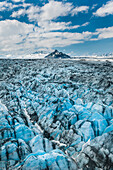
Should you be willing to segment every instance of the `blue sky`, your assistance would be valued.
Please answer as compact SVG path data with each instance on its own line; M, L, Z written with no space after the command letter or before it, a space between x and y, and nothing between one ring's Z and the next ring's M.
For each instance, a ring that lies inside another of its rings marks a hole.
M1 0L0 3L0 55L11 54L30 54L36 51L40 51L49 52L55 49L71 54L72 56L77 55L84 55L101 54L111 52L113 52L113 0L108 1L104 0L103 1L91 0L45 0Z

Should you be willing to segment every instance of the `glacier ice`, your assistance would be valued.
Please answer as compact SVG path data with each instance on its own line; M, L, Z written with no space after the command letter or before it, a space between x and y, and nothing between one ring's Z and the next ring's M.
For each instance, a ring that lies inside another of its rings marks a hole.
M99 169L112 170L113 166L113 97L112 93L113 89L113 74L112 63L103 63L66 60L9 60L1 61L1 70L0 74L2 77L0 84L0 160L0 169L24 169L30 170L33 169L58 169L62 170L94 169Z

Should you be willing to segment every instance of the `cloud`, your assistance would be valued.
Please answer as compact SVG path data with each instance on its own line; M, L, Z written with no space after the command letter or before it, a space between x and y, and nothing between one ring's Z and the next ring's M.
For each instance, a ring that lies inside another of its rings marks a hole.
M17 50L17 51L20 50L21 47L18 44L22 42L23 40L27 35L28 34L33 31L34 27L34 25L23 23L20 22L16 20L6 20L4 21L0 21L0 43L1 41L0 46L0 51L3 52L3 51L5 52L9 51L7 52L13 52ZM24 49L24 46L23 47Z
M80 25L76 25L72 26L71 24L73 23L69 22L61 22L47 21L42 21L44 22L40 21L42 22L38 22L38 25L41 29L42 27L42 30L47 32L59 30L66 30L67 29L68 30L75 29L80 27Z
M13 9L13 4L11 3L5 2L7 1L3 1L1 2L0 3L0 11L9 10Z
M32 5L28 3L24 3L25 2L23 1L17 1L19 2L23 2L23 3L19 4L15 4L11 2L3 1L1 2L0 3L0 11L11 11L13 9L20 7L25 8L30 6ZM16 15L19 16L19 14L17 10L18 15ZM15 10L14 13L16 13ZM16 2L16 1L15 0L15 2ZM21 16L21 13L20 14ZM15 16L15 17L16 17L16 16Z
M73 16L79 14L77 13L81 13L86 12L87 14L89 7L90 6L81 6L74 8L71 13L72 15Z
M33 21L37 22L38 26L44 31L51 31L60 30L64 30L69 29L67 30L75 29L80 27L80 25L76 25L72 26L71 23L72 22L56 22L56 20L58 17L65 16L71 13L71 12L74 7L72 4L73 3L67 3L56 1L49 1L49 3L47 3L41 7L32 5L29 8L25 9L26 8L17 10L19 11L14 11L11 16L14 18L19 18L21 16L27 15L29 19L29 21ZM80 9L84 10L87 8L82 8ZM86 22L86 25L82 25L82 26L86 26L87 24Z
M26 13L30 21L34 21L39 22L40 20L40 22L56 20L59 16L60 17L66 16L70 14L73 16L76 15L81 12L81 13L86 12L88 12L89 6L81 6L74 8L73 4L72 3L56 1L49 1L49 2L45 4L41 7L36 5L37 6L35 6L31 4L31 6L27 9L19 9L18 11L14 11L11 16L14 17L18 17L18 18L23 15L23 17Z
M94 15L100 17L104 17L108 15L113 14L113 0L109 1L104 5L98 9L94 14L93 12Z
M36 50L43 48L44 49L50 49L59 47L63 47L74 44L83 43L86 41L95 41L108 38L113 38L113 27L104 28L96 29L95 32L91 32L87 31L81 33L75 32L68 32L68 29L69 29L77 26L70 26L71 23L60 22L54 23L52 20L50 24L52 31L49 28L45 30L42 29L42 25L39 27L32 24L27 24L23 22L20 22L16 20L6 20L4 21L0 21L0 48L1 54L21 54L19 53L27 54L32 53ZM65 31L61 32L61 29L65 29L63 28L69 28ZM46 27L45 25L44 28ZM52 30L54 29L55 31Z
M85 22L85 23L80 26L85 26L89 25L90 22Z
M17 3L20 2L24 2L26 0L12 0L12 1Z
M95 9L98 4L93 4L93 6L91 8L92 10Z
M112 27L104 28L96 29L96 31L99 35L98 34L98 39L104 39L109 38L113 38L113 25Z
M93 33L91 38L90 41L96 41L109 38L113 38L113 25L112 27L102 28L96 29L94 33ZM93 36L94 36L94 37L93 38Z
M73 7L72 3L65 3L57 1L49 1L49 3L47 3L41 7L37 6L35 6L31 5L28 9L22 9L24 10L20 9L19 11L14 11L11 16L14 17L21 17L19 16L27 14L30 21L48 21L53 20L61 16L65 16L69 14Z
M18 17L16 18L18 18L23 15L23 17L26 13L26 10L25 9L21 9L17 11L14 11L11 16L14 18Z
M33 30L34 26L35 25L23 23L16 20L3 20L5 21L0 21L0 37L3 36L4 38L8 36L9 36L9 37L13 35L18 34L26 33L26 34L31 31Z
M92 35L91 34L90 32L77 33L63 32L52 32L40 33L38 36L38 43L36 39L36 32L34 33L29 35L28 40L27 38L27 43L29 43L29 41L33 41L31 42L36 43L37 42L37 46L38 44L38 47L43 48L63 47L73 44L83 43L85 40L90 39L88 38Z
M36 5L37 6L32 5L28 8L27 9L23 8L18 10L19 11L14 11L11 16L14 18L19 18L21 16L27 15L29 20L30 21L32 22L33 21L37 23L39 27L43 31L49 32L49 31L66 30L66 29L69 30L79 28L79 27L88 25L88 23L86 23L82 25L70 25L73 23L69 22L61 22L55 21L59 18L57 17L66 16L72 13L72 9L74 9L74 5L73 7L72 3L63 2L55 1L49 1L49 2L45 4L41 7ZM79 11L82 10L82 11L88 9L88 7L83 7L79 9Z
M80 33L74 32L76 33L66 32L61 32L57 30L54 32L47 31L42 30L42 28L35 26L32 24L28 24L20 22L16 20L7 20L3 21L0 21L0 49L1 53L31 53L36 49L44 48L47 49L47 48L50 49L54 47L64 47L68 45L79 43L83 43L83 42L88 40L92 35L92 33L90 32L84 32ZM63 28L64 26L69 27L69 22L66 26L62 21ZM59 22L58 25L57 27L59 27Z
M50 2L46 4L41 8L41 12L39 16L41 20L52 20L58 18L60 16L64 16L68 15L70 11L71 11L73 7L71 3L66 3L55 1L50 1Z

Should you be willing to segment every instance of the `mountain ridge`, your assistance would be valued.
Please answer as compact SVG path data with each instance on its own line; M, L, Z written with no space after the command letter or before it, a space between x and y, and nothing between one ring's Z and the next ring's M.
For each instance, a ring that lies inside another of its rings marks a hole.
M64 59L65 58L72 58L68 55L63 53L58 51L59 50L55 50L55 51L44 57L47 58L56 58L54 59L60 58Z

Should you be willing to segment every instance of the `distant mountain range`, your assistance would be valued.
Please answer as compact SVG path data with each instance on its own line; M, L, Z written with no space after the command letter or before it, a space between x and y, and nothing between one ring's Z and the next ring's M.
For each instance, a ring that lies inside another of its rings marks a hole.
M105 53L100 56L113 56L113 53Z
M47 54L47 52L43 51L36 51L32 54Z
M47 58L55 58L55 59L59 58L63 59L68 58L72 58L68 55L63 53L58 51L59 50L55 50L55 51L44 57Z

